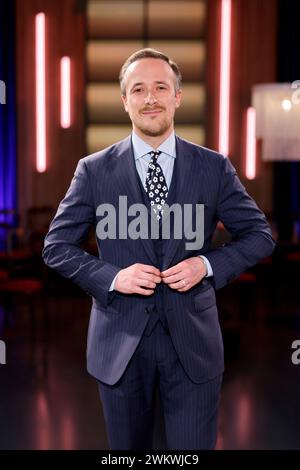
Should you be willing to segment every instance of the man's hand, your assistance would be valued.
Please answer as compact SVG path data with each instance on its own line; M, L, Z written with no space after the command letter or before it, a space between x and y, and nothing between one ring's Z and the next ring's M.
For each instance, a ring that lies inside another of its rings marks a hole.
M206 274L206 267L204 262L201 257L192 257L183 261L172 267L162 272L161 271L162 281L165 283L171 288L176 290L179 292L183 292L187 291L200 282Z
M119 271L116 279L114 289L115 290L125 294L132 294L134 293L143 295L148 296L154 293L154 290L157 284L161 282L161 276L160 272L157 268L150 265L140 264L142 263L137 263Z

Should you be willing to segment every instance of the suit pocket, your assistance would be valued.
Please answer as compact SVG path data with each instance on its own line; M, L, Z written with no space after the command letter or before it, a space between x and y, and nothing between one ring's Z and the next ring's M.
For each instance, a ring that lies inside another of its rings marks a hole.
M116 305L116 302L108 303L106 307L107 308L105 308L99 304L95 299L93 303L93 308L102 313L106 314L120 315L121 312L120 311L118 307L120 306Z
M201 312L214 306L216 306L216 297L214 289L212 286L209 287L203 291L201 291L194 295L193 298L194 307L196 312Z

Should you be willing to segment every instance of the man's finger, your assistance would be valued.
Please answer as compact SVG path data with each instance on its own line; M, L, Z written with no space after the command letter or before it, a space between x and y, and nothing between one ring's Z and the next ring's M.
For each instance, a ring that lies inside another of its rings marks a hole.
M164 278L169 276L172 275L179 273L181 270L180 263L162 272L161 273L162 277L164 277Z
M150 289L145 289L141 287L137 287L136 286L134 294L135 293L140 294L148 296L153 294L154 292L154 290Z
M143 265L143 264L139 267L141 267L141 271L147 273L153 274L160 277L161 275L161 273L158 268L155 267L150 265Z
M184 289L186 286L182 284L182 280L180 280L180 281L168 284L168 286L172 288L173 289L179 290L180 289Z
M155 289L156 285L156 283L152 281L147 279L142 279L140 278L135 281L138 287L144 287L150 289Z
M183 279L184 277L184 275L182 271L179 272L179 273L165 277L162 279L164 283L168 284L173 283L175 283Z
M148 280L156 283L160 283L162 279L161 276L158 276L150 273L146 273L142 271L142 272L139 273L138 277L139 279ZM137 275L136 277L133 279L136 279Z

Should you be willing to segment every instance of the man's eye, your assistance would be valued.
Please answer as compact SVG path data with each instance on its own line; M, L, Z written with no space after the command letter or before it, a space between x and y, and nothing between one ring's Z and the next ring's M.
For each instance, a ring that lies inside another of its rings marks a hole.
M136 88L135 90L134 88L134 93L138 92L136 93L138 93L142 91L142 89L140 88Z
M161 85L161 86L158 87L159 90L163 90L167 88L166 87Z

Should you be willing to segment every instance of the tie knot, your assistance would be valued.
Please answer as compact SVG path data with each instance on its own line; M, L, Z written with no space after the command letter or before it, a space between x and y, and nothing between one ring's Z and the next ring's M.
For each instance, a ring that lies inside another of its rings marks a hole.
M158 157L162 152L160 151L151 151L150 154L152 158L152 159L156 161Z

